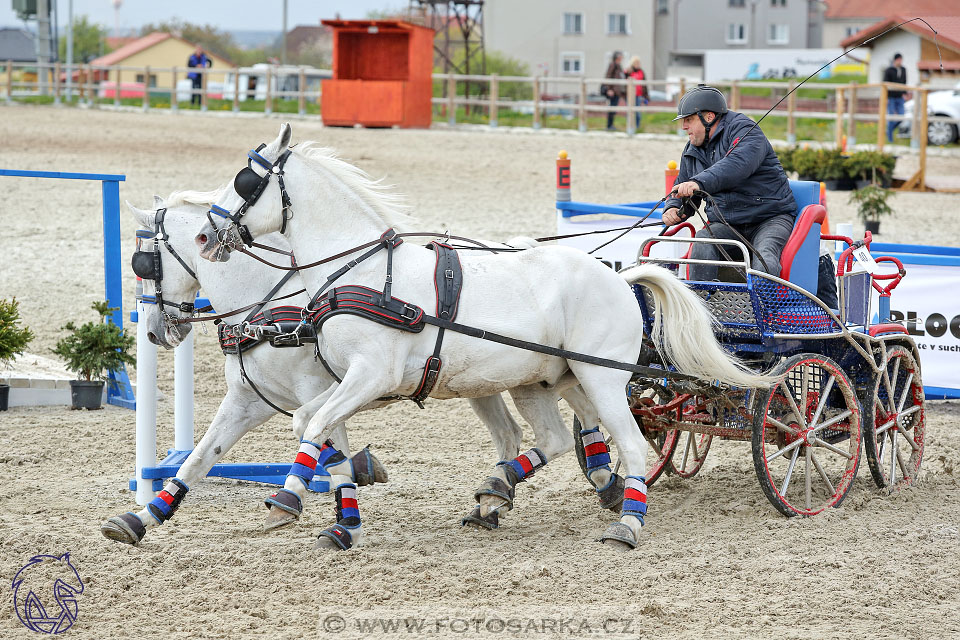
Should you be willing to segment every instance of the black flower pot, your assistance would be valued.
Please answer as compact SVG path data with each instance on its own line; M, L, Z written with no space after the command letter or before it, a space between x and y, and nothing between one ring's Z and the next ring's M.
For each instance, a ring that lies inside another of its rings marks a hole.
M865 230L871 232L871 234L875 235L879 234L880 222L879 220L866 220L865 223Z
M71 392L72 409L101 409L102 405L101 401L104 383L103 381L94 381L70 380Z
M840 180L824 180L824 185L827 190L835 191L840 189Z
M855 181L856 190L857 189L862 189L872 184L872 180L859 180L859 179Z
M0 411L4 411L8 410L9 396L10 389L10 385L6 384L0 384Z

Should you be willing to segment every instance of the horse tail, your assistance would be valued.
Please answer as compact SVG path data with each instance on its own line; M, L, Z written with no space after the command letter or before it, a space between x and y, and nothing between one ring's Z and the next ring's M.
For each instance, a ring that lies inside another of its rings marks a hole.
M650 290L655 301L652 309L653 325L651 338L667 362L672 364L680 371L708 381L716 380L733 386L755 388L770 386L774 381L772 377L755 374L720 345L714 334L714 320L700 297L693 292L669 271L656 265L636 265L620 271L620 275L630 284L639 284Z

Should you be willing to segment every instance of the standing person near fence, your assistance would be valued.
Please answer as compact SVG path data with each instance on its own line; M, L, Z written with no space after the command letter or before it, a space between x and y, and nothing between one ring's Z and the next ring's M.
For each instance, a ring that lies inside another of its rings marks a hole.
M212 66L212 61L204 52L201 46L197 45L194 53L188 58L188 67L193 68L207 68ZM187 73L192 82L191 104L202 105L200 90L202 86L202 74L195 71Z
M626 72L628 76L637 82L634 100L635 104L638 108L635 114L635 128L639 132L642 118L642 114L638 107L649 103L649 91L647 86L644 82L645 78L645 74L641 67L639 56L632 56L629 69Z
M603 84L602 91L608 100L611 107L617 107L620 103L621 99L626 100L626 85L621 85ZM613 79L622 80L627 77L622 67L622 52L615 51L609 64L605 74L605 79ZM615 131L614 120L616 114L613 110L607 113L607 131Z
M906 84L906 70L902 65L902 54L896 53L893 58L892 64L884 72L883 81L893 83ZM887 107L887 113L894 115L903 115L905 111L904 91L888 90ZM887 138L888 142L893 142L893 133L902 121L902 120L890 118L887 124Z

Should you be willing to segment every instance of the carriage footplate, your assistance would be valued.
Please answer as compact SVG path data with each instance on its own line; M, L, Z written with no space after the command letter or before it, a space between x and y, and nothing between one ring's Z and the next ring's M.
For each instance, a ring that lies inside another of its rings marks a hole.
M461 526L471 525L491 530L499 528L499 512L495 510L490 512L486 517L480 516L480 506L478 503L470 514L461 520Z
M829 444L834 445L847 440L851 437L848 431L829 429L823 429L818 435L819 439Z

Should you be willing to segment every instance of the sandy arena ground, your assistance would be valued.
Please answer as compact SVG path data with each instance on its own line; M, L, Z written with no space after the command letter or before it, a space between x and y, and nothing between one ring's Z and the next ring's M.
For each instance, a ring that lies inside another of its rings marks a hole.
M775 512L758 487L747 444L717 442L704 472L690 481L664 477L651 491L647 535L638 551L621 555L593 542L612 518L599 508L572 455L558 459L518 490L517 507L493 533L461 529L458 521L473 505L472 493L496 460L488 435L463 401L432 402L424 412L407 402L361 415L350 422L354 446L371 443L392 474L389 483L360 491L366 538L362 548L337 554L312 551L316 532L332 523L329 497L310 496L303 519L285 530L262 534L264 486L216 479L195 486L172 522L150 532L139 549L110 542L98 533L101 521L136 506L126 484L133 471L134 413L113 407L98 412L72 412L64 408L13 409L0 417L0 638L35 637L15 617L10 586L14 574L35 554L70 554L86 586L70 638L334 638L342 614L346 637L375 638L390 634L356 627L365 620L418 615L428 618L421 633L393 632L403 637L516 637L498 625L470 621L516 619L533 637L758 638L946 638L960 634L959 402L930 403L926 451L920 485L899 495L883 496L875 490L865 464L843 507L811 519L787 519ZM550 234L554 226L553 160L561 147L574 159L574 197L589 201L620 202L658 197L666 160L678 158L682 141L524 131L421 131L325 129L313 121L295 121L294 140L321 140L376 177L384 176L409 196L424 229L488 238ZM153 196L182 188L212 189L238 171L247 149L276 137L279 119L104 112L34 107L0 108L0 168L125 173L120 198L149 209ZM24 320L38 335L30 350L48 356L64 322L90 320L89 303L103 296L100 194L97 184L4 178L0 209L0 296L19 298ZM883 221L883 241L960 245L959 195L899 194L893 202L898 215ZM196 416L199 436L223 396L222 359L212 332L198 335ZM296 446L287 419L275 418L238 444L229 461L290 461ZM844 193L828 196L832 223L855 220ZM173 406L161 401L160 448L172 443ZM172 395L173 353L160 353L161 391ZM124 256L133 251L134 220L123 212ZM937 171L957 173L957 160L930 158ZM124 316L133 306L133 277L124 290Z

